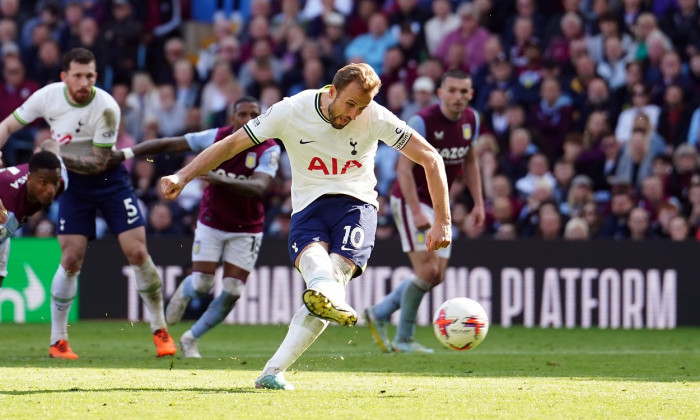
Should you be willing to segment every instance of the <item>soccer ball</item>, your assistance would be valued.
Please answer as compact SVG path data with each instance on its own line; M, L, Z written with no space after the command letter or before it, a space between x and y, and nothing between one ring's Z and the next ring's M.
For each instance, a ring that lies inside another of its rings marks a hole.
M446 300L436 312L433 318L433 326L436 337L447 348L460 351L472 349L481 343L488 333L489 323L487 315L484 309L477 301L463 297Z

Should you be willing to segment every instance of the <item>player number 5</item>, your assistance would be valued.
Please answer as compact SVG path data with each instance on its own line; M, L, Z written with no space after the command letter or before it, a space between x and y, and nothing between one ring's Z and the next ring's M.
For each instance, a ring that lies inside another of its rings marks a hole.
M138 215L138 211L137 207L133 204L132 198L125 198L123 202L126 210L127 212L127 217L131 218Z

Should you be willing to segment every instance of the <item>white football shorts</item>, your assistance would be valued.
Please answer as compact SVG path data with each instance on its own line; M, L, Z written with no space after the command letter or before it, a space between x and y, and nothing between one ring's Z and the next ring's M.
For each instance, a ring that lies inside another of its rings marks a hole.
M427 230L418 230L414 223L412 215L408 206L402 198L390 196L390 204L396 226L400 236L402 245L403 252L423 251L427 251L426 242ZM424 214L434 223L434 209L425 203L419 203ZM451 254L451 243L448 247L440 249L436 251L439 257L449 259Z
M197 223L192 251L192 261L219 262L222 258L225 263L232 264L249 272L253 270L259 253L263 235L262 233L228 232L212 228L201 223Z

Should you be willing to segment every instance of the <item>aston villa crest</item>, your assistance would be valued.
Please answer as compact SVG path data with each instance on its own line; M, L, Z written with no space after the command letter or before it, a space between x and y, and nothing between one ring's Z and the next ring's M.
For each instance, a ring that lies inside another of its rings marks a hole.
M245 166L252 169L256 167L257 165L257 156L255 152L249 152L246 157Z
M462 125L463 138L467 140L471 139L472 135L472 129L471 124L467 124L469 123Z

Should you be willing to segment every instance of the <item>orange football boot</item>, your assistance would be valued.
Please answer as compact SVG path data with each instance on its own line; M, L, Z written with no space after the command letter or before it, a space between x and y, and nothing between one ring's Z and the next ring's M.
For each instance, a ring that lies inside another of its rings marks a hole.
M50 358L66 359L78 359L79 357L71 350L70 346L66 340L60 340L50 346L49 353Z
M157 330L153 333L153 340L156 347L157 356L160 357L176 354L176 345L174 341L170 335L165 328Z

